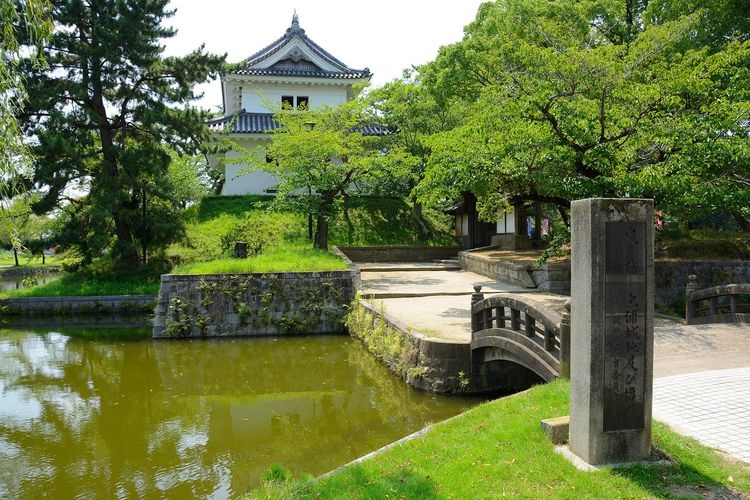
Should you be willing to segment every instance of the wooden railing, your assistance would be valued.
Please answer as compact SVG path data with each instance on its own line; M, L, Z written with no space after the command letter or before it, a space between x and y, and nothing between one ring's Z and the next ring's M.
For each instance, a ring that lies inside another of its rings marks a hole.
M742 284L732 284L712 287L698 290L698 284L696 275L690 275L686 291L686 323L691 324L720 323L750 323L750 283Z
M570 300L565 305L564 311L561 313L525 295L495 295L485 299L479 286L475 286L475 292L472 296L472 340L476 337L476 333L492 329L499 329L515 332L524 336L559 361L559 376L569 379L570 355Z

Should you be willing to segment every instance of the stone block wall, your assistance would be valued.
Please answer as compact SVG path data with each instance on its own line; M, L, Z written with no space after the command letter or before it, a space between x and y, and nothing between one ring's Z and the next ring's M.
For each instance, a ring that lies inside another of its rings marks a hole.
M360 339L369 350L409 385L417 389L438 393L463 393L480 392L470 384L471 366L470 346L468 342L445 342L429 338L413 330L390 316L383 310L379 310L367 301L361 299L352 304L352 311L347 320L351 335Z
M458 255L459 247L455 246L379 246L353 247L339 246L339 250L345 254L351 260L357 262L381 262L428 261L455 258Z
M698 283L699 289L728 284L750 283L750 261L736 260L732 261L655 261L655 303L662 308L666 308L680 315L684 314L685 300L685 291L689 275L694 274L698 277Z
M531 276L538 290L554 292L555 293L569 294L571 285L571 273L569 261L562 263L544 263L540 268L533 267L530 271Z
M143 295L119 295L117 296L70 296L48 297L25 297L0 299L0 314L5 315L36 316L59 316L73 314L79 315L86 314L109 314L113 315L142 314L149 314L153 309L156 297Z
M263 335L344 333L343 316L355 293L356 272L352 271L277 273L233 275L163 275L155 312L153 338L248 336Z
M528 288L537 288L537 285L532 278L526 266L522 264L496 259L492 259L473 253L469 251L459 253L459 261L462 269L486 276L496 280L515 285Z

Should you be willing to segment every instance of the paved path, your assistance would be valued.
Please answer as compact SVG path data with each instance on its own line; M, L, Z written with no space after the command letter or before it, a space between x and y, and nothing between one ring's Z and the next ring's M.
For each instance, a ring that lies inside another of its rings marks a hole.
M715 447L739 459L750 463L750 367L744 368L711 371L679 375L655 379L653 397L653 417L667 423L678 432L694 437L708 446Z
M672 319L657 316L654 327L654 389L653 412L655 418L665 422L680 432L692 436L710 446L717 447L739 459L750 462L750 325L717 324L689 326ZM455 264L447 264L448 268L426 264L398 263L385 266L378 264L361 264L363 293L375 296L374 303L383 305L388 314L420 333L440 341L468 343L471 339L469 307L473 284L481 284L486 295L505 292L521 293L554 307L561 307L568 298L560 295L541 293L492 280L484 276L464 271L449 270Z

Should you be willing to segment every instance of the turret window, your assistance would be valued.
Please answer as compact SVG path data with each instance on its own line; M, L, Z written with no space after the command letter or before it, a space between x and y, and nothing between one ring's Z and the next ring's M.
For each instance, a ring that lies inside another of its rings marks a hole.
M281 104L283 109L307 109L309 105L309 96L295 96L285 95L281 97Z

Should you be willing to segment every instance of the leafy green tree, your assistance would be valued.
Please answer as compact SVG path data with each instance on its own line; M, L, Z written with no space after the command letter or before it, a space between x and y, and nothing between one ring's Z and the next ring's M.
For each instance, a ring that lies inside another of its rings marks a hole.
M364 126L373 124L374 120L371 111L363 100L356 98L348 102L335 107L324 107L298 111L281 110L275 113L275 119L281 126L276 131L265 153L274 161L268 162L254 152L243 160L251 165L251 169L264 170L274 174L279 180L276 203L290 205L304 213L312 214L315 219L314 248L328 249L328 225L331 218L336 212L352 187L376 183L385 173L383 169L381 137L363 134Z
M389 186L391 195L403 195L411 200L415 219L425 232L429 232L422 218L422 206L415 189L423 179L432 152L428 139L439 132L451 129L459 123L459 113L449 102L441 102L422 84L416 71L405 70L402 79L397 79L369 92L367 97L382 126L387 127L389 132L384 141L384 147L387 154L382 158L390 174L387 179L397 181L399 185Z
M167 175L170 163L169 146L180 152L194 152L205 137L205 113L187 105L196 97L193 86L217 75L225 57L206 54L202 46L185 57L163 57L162 39L173 36L176 31L162 25L174 12L167 10L168 0L60 0L52 8L55 30L43 53L50 66L45 71L29 66L24 68L29 94L28 104L22 116L36 158L31 186L45 194L34 208L40 212L64 205L69 221L61 237L81 252L86 263L105 252L126 269L145 264L149 254L158 252L182 234L181 221L176 209Z
M204 155L179 155L173 152L168 170L168 177L173 189L173 200L183 209L199 200L213 191L216 179L220 175L209 166Z
M750 219L748 123L750 116L750 50L744 21L721 29L732 36L712 37L707 28L712 13L690 7L659 16L656 8L670 2L643 3L615 1L551 2L544 0L502 0L483 4L461 43L442 48L437 59L423 70L423 82L434 95L448 96L467 108L467 118L456 128L433 135L429 143L432 151L420 194L433 202L469 189L484 198L500 193L499 201L539 201L554 204L565 220L570 200L596 196L654 197L658 207L682 221L696 220L717 211L730 211L741 225Z
M34 195L25 194L15 197L8 205L0 210L0 244L12 250L14 256L15 266L19 266L18 252L30 251L32 253L41 253L44 261L43 250L45 246L46 234L49 224L49 218L34 214L30 207L34 199Z
M46 14L50 4L45 0L24 0L19 2L7 1L0 3L0 174L7 178L26 173L29 160L28 153L17 119L17 114L23 109L26 94L23 76L19 71L19 66L24 58L22 50L30 52L30 61L38 67L43 66L44 60L40 52L40 46L50 34L51 23ZM17 37L18 29L24 29L26 36L27 46L23 48Z

